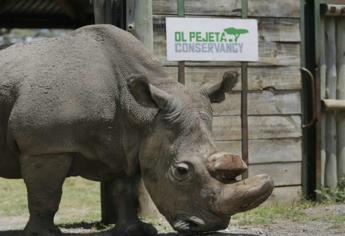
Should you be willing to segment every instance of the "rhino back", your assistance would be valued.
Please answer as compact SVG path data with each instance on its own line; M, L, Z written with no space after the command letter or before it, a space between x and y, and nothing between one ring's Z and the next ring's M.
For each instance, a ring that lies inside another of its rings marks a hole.
M141 108L132 98L127 89L126 80L133 74L144 74L154 83L161 84L170 83L159 65L145 48L131 35L115 27L106 25L83 27L62 38L54 38L23 45L15 45L1 52L0 61L1 70L0 75L0 88L9 87L14 91L13 95L9 95L16 103L7 103L8 116L2 118L9 121L9 130L6 126L0 129L3 136L7 132L13 137L22 153L80 152L91 158L101 155L108 155L102 151L117 153L121 145L120 137L123 132L123 122L127 120L127 116L133 114L131 119L147 120L145 109ZM5 147L5 140L0 140Z

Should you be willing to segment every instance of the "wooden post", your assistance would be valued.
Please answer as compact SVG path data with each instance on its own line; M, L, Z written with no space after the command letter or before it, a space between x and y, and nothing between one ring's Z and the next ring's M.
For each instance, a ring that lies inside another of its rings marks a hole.
M182 84L185 84L185 61L179 61L178 64L178 82ZM185 16L185 4L184 0L177 0L177 6L178 16L183 17Z
M337 79L337 99L345 99L345 18L340 16L337 20L337 39L336 37L337 42L336 46L337 46L336 50L337 54L337 74L338 78ZM338 113L337 126L337 132L338 136L337 143L338 153L337 168L338 180L345 175L345 112L343 111Z
M127 24L126 29L130 32L144 44L146 48L153 52L153 32L152 9L152 0L127 0L126 9L126 20ZM145 217L156 218L160 217L160 213L153 202L145 187L144 183L141 179L139 186L139 214Z
M114 24L119 27L126 29L139 39L151 51L153 51L153 33L152 10L152 0L94 0L94 6L95 24L101 24L105 23ZM112 198L112 190L113 188L112 181L101 182L101 198L102 218L102 222L108 224L116 222L115 210ZM159 213L146 190L142 180L141 179L139 186L139 196L140 208L139 210L141 215L152 217L158 217Z
M318 182L317 187L319 188L324 185L325 173L326 151L326 124L325 117L326 117L325 113L321 112L320 115L320 137L321 135L320 142L320 156L319 171L321 172L317 181ZM320 57L320 98L325 100L326 96L326 77L325 44L325 24L324 20L321 20L320 23Z
M325 182L325 186L329 187L333 189L337 186L337 173L336 136L336 119L335 112L328 112L326 115L326 149ZM326 67L327 65L326 74L327 75L326 82L326 99L336 99L336 86L337 82L336 67L336 43L335 34L336 30L334 18L326 18L326 40L325 38L326 45Z
M242 158L244 162L249 166L248 151L248 98L248 70L247 72L248 63L246 62L242 62L241 65L241 98L241 142L241 146ZM248 16L248 0L242 0L241 3L242 12L241 12L243 20L244 18L245 20ZM248 176L248 169L246 172L242 174L242 178L247 178Z
M127 0L126 12L127 26L127 31L130 32L144 44L146 48L153 52L153 32L152 9L152 0Z
M93 1L94 11L94 18L95 24L111 24L112 22L112 8L113 0L95 0Z
M101 202L101 221L106 224L108 224L116 222L116 216L113 214L115 213L113 204L111 191L112 187L112 182L110 181L103 181L105 182L101 182L100 189L101 194L100 198ZM109 8L109 4L111 7L112 1L110 0L95 0L93 1L94 13L94 20L95 24L99 24L112 23L111 14L111 8Z

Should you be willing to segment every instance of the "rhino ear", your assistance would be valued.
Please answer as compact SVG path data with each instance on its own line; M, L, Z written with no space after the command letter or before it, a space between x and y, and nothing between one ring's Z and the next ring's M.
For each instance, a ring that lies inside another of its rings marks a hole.
M238 73L234 71L228 71L224 73L223 77L222 82L219 83L207 89L207 93L211 101L211 103L219 103L225 100L225 93L228 92L229 92L234 88L238 81Z
M170 103L171 104L172 104L173 98L171 95L160 89L150 84L146 77L142 75L132 75L129 79L127 83L129 90L137 102L141 105L147 107L163 109L168 109Z

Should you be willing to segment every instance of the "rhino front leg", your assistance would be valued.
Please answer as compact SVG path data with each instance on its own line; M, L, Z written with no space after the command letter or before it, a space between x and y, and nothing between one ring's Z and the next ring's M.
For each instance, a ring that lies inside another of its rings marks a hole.
M136 176L137 177L132 177L117 179L112 182L112 195L115 202L116 214L117 222L112 235L117 236L146 236L157 235L157 230L151 225L143 222L139 220L138 215L139 200L138 199L138 189L139 181L140 177Z
M26 156L21 156L21 169L23 178L27 188L30 218L24 230L24 236L53 236L62 235L58 227L54 225L54 216L58 209L62 193L62 187L64 180L67 175L71 165L72 159L70 156L61 154L52 154L48 155Z

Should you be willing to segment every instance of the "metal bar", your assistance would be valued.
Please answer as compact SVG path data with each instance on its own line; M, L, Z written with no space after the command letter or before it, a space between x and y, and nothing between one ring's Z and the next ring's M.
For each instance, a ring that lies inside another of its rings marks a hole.
M179 61L178 64L178 82L182 84L185 84L185 62L183 61ZM177 0L177 6L178 16L183 17L185 16L185 1L183 0Z
M241 123L242 145L241 144L242 151L242 158L244 162L248 165L249 164L248 153L248 101L247 96L248 98L248 70L247 72L248 63L246 62L242 62L241 65L241 80L242 84L241 93ZM248 0L241 0L242 18L245 19L248 17ZM243 172L242 178L247 178L248 176L248 172L247 170L244 174Z
M312 116L310 120L310 121L305 124L302 125L303 128L307 128L315 124L316 120L315 103L315 80L313 74L307 69L303 67L303 68L300 69L302 73L303 72L307 72L305 73L309 76L304 78L309 78L311 87L311 93L312 107Z

